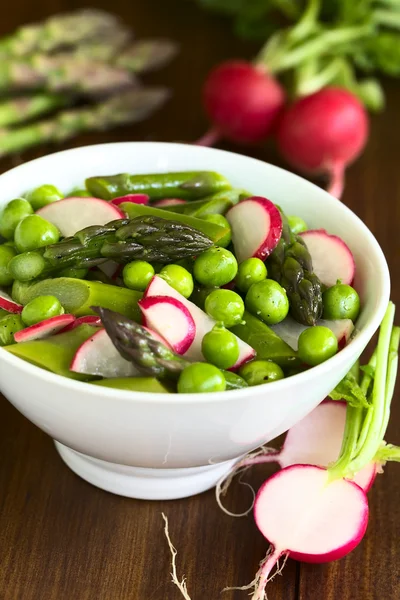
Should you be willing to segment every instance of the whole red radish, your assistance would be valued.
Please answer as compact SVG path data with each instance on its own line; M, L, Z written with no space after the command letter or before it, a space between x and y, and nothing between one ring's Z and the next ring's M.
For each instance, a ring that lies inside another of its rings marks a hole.
M252 143L265 139L271 131L273 125L285 102L285 94L281 85L262 68L254 66L246 61L233 60L222 63L212 70L205 83L203 90L203 101L205 109L215 128L215 139L220 135L235 142ZM212 140L212 135L207 135L197 143L205 144Z
M306 97L300 99L287 109L280 120L277 133L277 140L281 153L289 163L303 172L312 174L319 173L327 173L330 177L329 192L336 197L340 197L343 190L344 173L347 165L354 161L364 148L368 137L369 125L366 111L358 99L347 90L333 87L328 87Z

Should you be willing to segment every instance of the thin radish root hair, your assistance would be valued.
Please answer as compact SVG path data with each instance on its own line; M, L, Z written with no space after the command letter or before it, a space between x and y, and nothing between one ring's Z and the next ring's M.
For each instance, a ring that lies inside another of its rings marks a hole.
M168 519L166 515L162 512L162 516L165 522L164 531L168 544L171 553L172 561L171 559L172 570L171 575L172 581L177 587L185 600L191 600L187 589L186 580L185 576L182 577L181 582L178 578L176 567L176 561L177 551L172 542L169 534Z
M248 483L242 481L242 478L248 469L253 465L265 463L276 462L279 453L280 452L272 448L265 446L261 446L259 449L253 452L249 453L235 465L228 475L220 479L217 484L215 490L217 504L223 512L229 516L236 517L243 517L248 515L253 509L256 495L254 488ZM221 500L226 494L234 478L239 475L239 484L249 488L252 495L252 501L250 507L242 513L233 513L224 507Z

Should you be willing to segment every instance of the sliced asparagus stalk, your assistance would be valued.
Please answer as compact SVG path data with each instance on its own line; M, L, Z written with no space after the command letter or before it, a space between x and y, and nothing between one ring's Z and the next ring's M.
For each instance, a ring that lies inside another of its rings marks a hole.
M39 95L17 97L0 102L0 127L5 127L21 123L27 120L36 118L54 110L67 106L72 102L72 98L59 94L37 94Z
M169 96L168 89L155 88L140 88L131 90L105 100L98 104L93 106L62 111L50 119L28 125L9 131L0 132L0 157L23 151L28 148L45 143L59 143L81 133L88 131L97 131L109 129L118 125L137 122L145 119L165 102Z
M142 73L158 69L170 62L176 55L178 51L178 45L173 41L166 39L144 39L133 43L129 46L117 56L114 62L117 66L130 70L136 73Z

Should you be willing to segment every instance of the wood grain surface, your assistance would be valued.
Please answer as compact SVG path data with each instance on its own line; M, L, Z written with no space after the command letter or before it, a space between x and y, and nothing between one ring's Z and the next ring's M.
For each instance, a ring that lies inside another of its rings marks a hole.
M179 600L180 594L170 581L170 555L163 533L162 510L168 515L171 537L178 550L178 571L186 575L192 600L240 600L248 597L245 591L220 592L226 586L242 585L251 581L268 546L250 518L234 519L220 513L212 491L190 499L167 502L143 502L118 497L96 489L76 476L62 463L50 439L18 413L4 398L0 398L0 600ZM107 141L140 140L193 141L205 131L206 123L200 107L199 94L205 75L212 65L225 57L251 57L255 49L234 39L225 20L200 12L190 0L115 0L111 3L97 0L89 4L114 10L134 28L138 37L160 35L169 36L181 42L181 54L172 65L147 80L166 83L174 90L174 97L165 108L145 123L111 133L82 136L62 148ZM268 600L400 600L400 465L390 464L370 492L371 521L364 541L351 555L338 563L316 566L296 564L289 560L281 577L277 577L269 586ZM357 213L372 230L382 246L390 265L393 287L392 298L400 307L400 131L399 127L400 83L387 82L388 99L384 114L373 118L369 145L361 159L349 170L343 201ZM83 6L82 0L13 0L2 12L0 34L7 33L20 24L42 18L54 12ZM398 385L387 440L400 444L400 399ZM271 146L247 149L224 144L226 148L280 164ZM46 146L0 164L3 172L17 163L54 151L55 147ZM249 500L239 486L234 486L228 498L232 510L239 510ZM256 488L272 468L257 467L248 478Z

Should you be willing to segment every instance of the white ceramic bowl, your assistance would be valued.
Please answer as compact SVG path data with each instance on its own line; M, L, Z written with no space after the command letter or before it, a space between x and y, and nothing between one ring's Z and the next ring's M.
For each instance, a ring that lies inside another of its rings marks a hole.
M79 148L57 153L19 166L0 176L0 205L43 183L53 183L65 192L78 185L88 176L124 172L142 173L202 169L219 171L235 185L267 197L282 206L287 213L301 215L311 227L323 228L342 237L354 253L357 266L356 285L362 299L362 312L358 324L359 333L344 350L325 363L301 374L271 384L223 393L170 395L112 390L70 380L38 368L0 349L0 390L18 410L54 439L63 460L79 475L96 486L121 495L146 499L169 499L189 496L211 488L240 456L279 435L312 410L343 377L364 349L378 327L387 306L390 290L389 273L383 253L371 232L348 208L319 188L293 174L251 158L218 150L186 145L162 143L116 143Z

